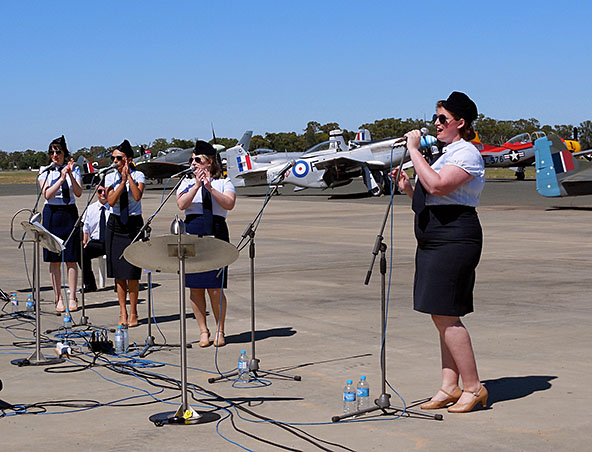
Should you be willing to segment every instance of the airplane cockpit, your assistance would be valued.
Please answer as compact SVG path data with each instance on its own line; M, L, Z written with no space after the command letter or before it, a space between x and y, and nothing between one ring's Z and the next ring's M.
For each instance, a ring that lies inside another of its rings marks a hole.
M537 139L546 136L545 132L541 131L537 131L532 133L523 133L515 136L508 141L509 144L521 144L532 143Z

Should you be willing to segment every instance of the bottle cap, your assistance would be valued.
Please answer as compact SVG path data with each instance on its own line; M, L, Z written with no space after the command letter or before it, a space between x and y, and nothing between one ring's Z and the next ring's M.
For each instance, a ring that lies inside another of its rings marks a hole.
M117 327L118 329L122 329L122 325L118 325Z
M365 380L366 378L367 377L363 375L359 378L361 378L361 380Z
M239 353L244 354L247 352L245 350L240 350L242 351Z
M352 380L350 379L349 379L345 382L348 384L352 384Z

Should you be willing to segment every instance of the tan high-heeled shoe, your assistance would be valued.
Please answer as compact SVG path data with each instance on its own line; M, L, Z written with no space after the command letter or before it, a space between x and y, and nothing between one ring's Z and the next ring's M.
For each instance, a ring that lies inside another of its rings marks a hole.
M200 331L200 337L199 346L203 348L206 347L210 346L210 330Z
M224 332L219 330L215 333L214 346L219 347L226 346Z
M441 401L431 400L420 405L420 408L428 410L433 409L440 409L445 407L451 403L455 403L461 397L462 393L461 388L457 386L451 394L441 388L440 391L447 395L448 397Z
M479 402L484 409L487 405L488 392L484 386L482 385L478 392L462 391L473 394L474 398L471 402L463 404L457 403L448 408L448 412L453 413L464 413L472 411Z

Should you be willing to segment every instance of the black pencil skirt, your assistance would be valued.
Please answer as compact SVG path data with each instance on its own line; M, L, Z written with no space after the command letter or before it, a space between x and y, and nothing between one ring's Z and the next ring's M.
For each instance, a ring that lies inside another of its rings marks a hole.
M218 277L219 270L214 270L206 272L194 273L188 273L185 277L185 286L191 288L209 289L222 288L227 288L228 272L228 267L225 267ZM198 214L187 215L185 221L187 233L202 236L204 235L205 229L203 222L203 216ZM229 242L229 232L225 218L221 216L213 215L213 234L215 238Z
M43 210L42 221L42 225L50 232L63 240L67 239L71 233L78 217L78 210L74 204L66 205L56 205L46 204ZM79 262L80 256L80 231L77 227L77 229L69 240L63 253L63 260L61 253L54 253L43 248L43 262Z
M107 261L107 273L108 277L122 280L141 280L142 269L126 261L122 255L124 251L132 242L135 237L143 226L143 218L139 215L130 215L127 224L122 223L119 215L111 214L108 221L105 237L105 241Z
M414 288L414 310L434 315L453 316L463 316L473 311L473 292L475 281L475 270L480 259L483 239L481 226L475 208L466 206L451 205L447 206L429 206L419 215L415 216L415 234L417 241L416 262Z

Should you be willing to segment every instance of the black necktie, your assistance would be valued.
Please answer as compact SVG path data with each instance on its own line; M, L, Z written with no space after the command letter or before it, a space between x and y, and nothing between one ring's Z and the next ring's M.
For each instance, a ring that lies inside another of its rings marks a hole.
M213 222L212 199L211 194L202 184L202 205L203 211L204 231L204 235L213 235Z
M71 199L69 187L66 179L62 184L61 187L62 192L62 196L64 204L69 204Z
M124 189L120 197L120 218L123 224L127 224L129 217L129 211L127 186L128 185L124 184Z
M106 209L104 205L103 204L100 208L101 212L100 211L99 232L99 240L102 244L103 243L105 242L106 222Z
M425 208L426 192L425 188L424 188L419 179L417 179L412 200L412 210L418 215L422 213Z

